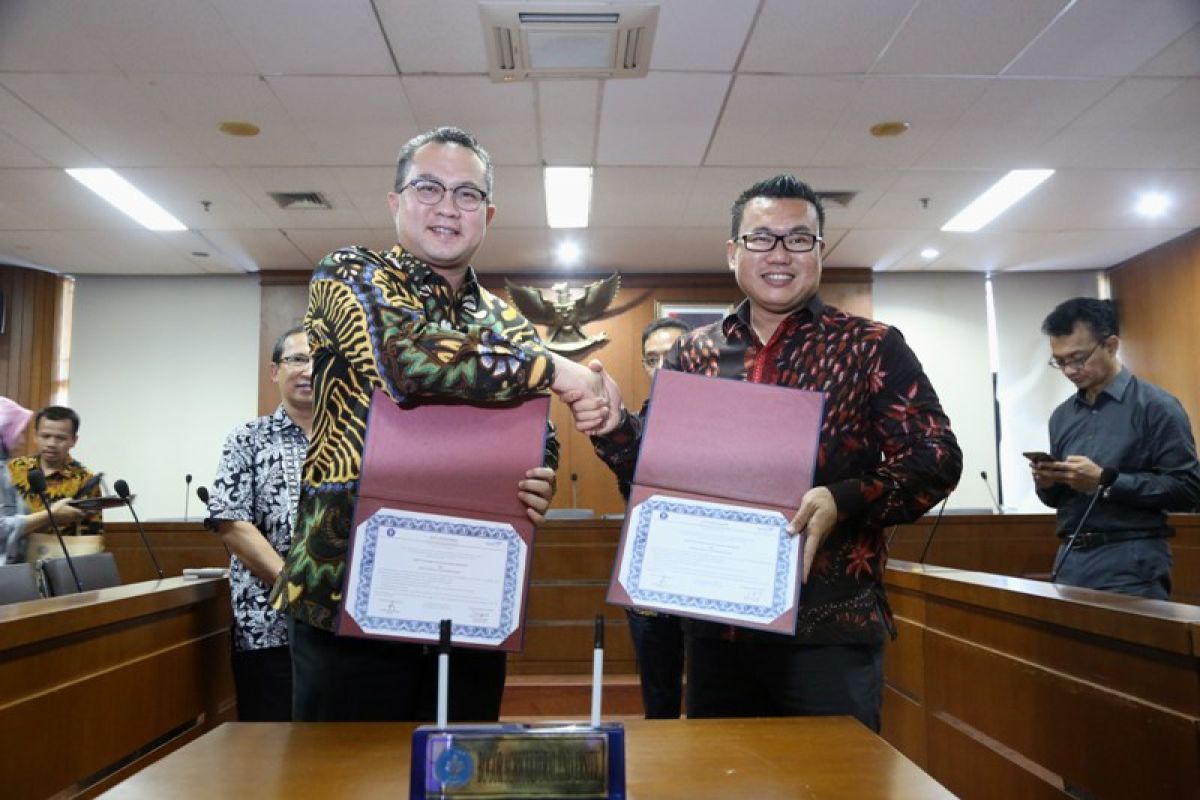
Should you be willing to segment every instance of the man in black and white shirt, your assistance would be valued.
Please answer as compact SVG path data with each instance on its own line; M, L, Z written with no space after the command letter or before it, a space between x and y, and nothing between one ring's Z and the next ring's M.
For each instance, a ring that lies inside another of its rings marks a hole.
M291 663L285 618L269 606L268 597L290 547L313 411L311 364L308 342L302 327L284 332L272 352L271 375L280 392L281 403L274 413L239 426L226 438L208 509L231 555L230 580L234 618L232 663L237 697L238 716L240 721L285 721L291 718Z

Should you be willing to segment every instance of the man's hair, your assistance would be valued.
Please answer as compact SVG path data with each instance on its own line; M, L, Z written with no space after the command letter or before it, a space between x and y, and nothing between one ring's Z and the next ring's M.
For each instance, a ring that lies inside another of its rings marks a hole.
M731 238L736 239L739 233L745 206L750 200L760 197L766 198L797 199L805 200L812 204L816 210L818 218L817 236L823 235L825 222L825 213L823 205L817 193L807 184L790 174L781 174L756 183L744 191L733 204L731 211L732 220L731 231Z
M1110 336L1119 335L1118 320L1115 305L1111 300L1102 300L1085 297L1076 297L1059 304L1043 321L1041 330L1043 334L1055 337L1067 336L1073 333L1076 323L1083 323L1088 327L1097 341L1102 341Z
M287 339L296 334L305 334L305 330L303 326L295 326L282 333L277 339L272 352L271 362L277 365L283 356L283 352Z
M39 411L36 415L34 421L34 429L36 432L43 418L53 421L60 421L67 420L72 423L72 430L73 434L77 434L80 426L80 417L73 409L63 406L47 406Z
M681 334L686 333L692 330L692 326L681 320L668 317L664 317L655 320L648 324L643 330L641 339L643 351L650 336L660 330L667 329L676 329L680 330Z
M435 143L460 145L469 149L481 160L485 168L485 184L484 188L490 200L492 194L494 171L490 156L472 134L456 127L442 126L418 135L406 143L401 149L398 157L393 191L399 192L407 182L409 169L417 151L426 144Z

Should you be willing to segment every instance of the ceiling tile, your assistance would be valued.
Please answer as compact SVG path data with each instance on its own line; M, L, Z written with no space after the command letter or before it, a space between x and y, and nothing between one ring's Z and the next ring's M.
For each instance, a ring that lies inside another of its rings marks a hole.
M228 258L238 264L243 271L250 272L275 269L309 269L314 263L279 229L235 229L229 230L205 229L200 232Z
M462 73L484 74L488 72L484 35L478 4L475 0L376 0L375 5L403 75Z
M278 168L231 168L225 171L229 177L271 221L271 227L293 230L308 228L320 230L337 229L356 229L368 227L363 216L344 191L337 175L331 169L318 167ZM319 192L333 208L328 210L301 209L293 210L280 209L270 193Z
M595 171L591 221L591 228L618 227L652 227L673 228L680 225L683 210L698 172L697 168L665 168L601 167Z
M758 0L659 0L660 11L650 66L650 70L690 70L727 72L733 69L742 50L759 4Z
M830 267L868 267L876 271L887 270L926 238L927 234L918 230L892 229L867 229L857 228L848 232L825 256L825 264Z
M95 3L81 4L74 0L4 0L0 5L0 71L117 72L117 67L93 33L89 22ZM63 24L68 20L79 20L81 24Z
M575 166L592 164L595 160L597 123L598 119L601 84L599 80L580 81L541 81L535 84L537 96L542 158L546 166Z
M462 77L431 76L427 77L404 77L403 84L419 130L425 130L444 125L458 126L474 134L496 164L538 164L540 160L537 144L537 129L532 83L495 84L485 77L474 76Z
M1200 77L1200 25L1199 23L1135 71L1138 76L1155 76Z
M395 243L394 231L386 229L363 228L333 229L294 228L285 229L284 234L304 255L307 265L313 266L330 253L338 249L355 245L378 251L390 249Z
M14 141L46 161L57 166L78 165L93 160L94 156L7 89L0 87L0 129ZM0 84L4 83L5 77L0 73Z
M88 45L104 51L120 70L127 73L229 73L252 74L257 71L254 61L234 36L231 28L210 3L193 0L94 0L74 4L73 23L86 32Z
M804 75L840 74L863 74L869 71L913 7L913 0L841 0L834 2L819 0L765 0L739 67L739 71Z
M717 74L661 73L652 72L643 80L607 80L604 91L597 150L597 163L605 165L699 165L702 161L729 84L729 76Z
M495 168L495 184L493 200L497 210L490 227L513 228L534 228L546 225L546 211L543 172L541 167L500 166Z

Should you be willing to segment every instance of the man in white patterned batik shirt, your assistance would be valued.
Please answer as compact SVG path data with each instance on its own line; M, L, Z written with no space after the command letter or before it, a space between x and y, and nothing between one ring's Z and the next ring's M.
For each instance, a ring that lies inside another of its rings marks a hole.
M236 428L227 436L207 509L231 555L230 580L234 618L232 657L239 721L285 721L291 719L292 672L285 617L270 607L268 596L289 552L299 496L301 476L312 423L313 401L310 350L302 327L284 332L273 349L270 373L280 392L281 404L271 415L260 417Z

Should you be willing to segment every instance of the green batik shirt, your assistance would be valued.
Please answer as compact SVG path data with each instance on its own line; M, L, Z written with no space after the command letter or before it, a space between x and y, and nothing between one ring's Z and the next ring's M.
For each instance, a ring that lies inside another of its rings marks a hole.
M470 401L506 401L546 392L553 377L553 365L533 326L511 307L479 285L471 268L456 294L441 275L397 246L384 254L353 246L331 253L318 264L311 279L308 305L304 321L313 359L314 417L292 545L276 593L275 606L288 608L297 620L332 631L341 597L347 550L365 445L366 425L373 389L381 388L397 403L430 398L451 398ZM557 467L558 445L552 433L547 437L546 466Z

